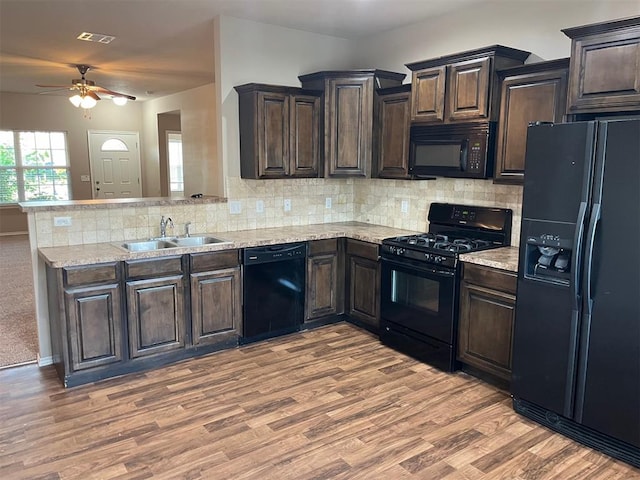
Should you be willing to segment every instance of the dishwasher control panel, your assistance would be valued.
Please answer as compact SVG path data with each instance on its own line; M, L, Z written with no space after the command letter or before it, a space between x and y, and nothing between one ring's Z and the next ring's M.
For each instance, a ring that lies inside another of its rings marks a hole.
M284 244L247 248L244 251L243 260L245 265L260 263L283 261L296 258L304 258L306 255L306 243L293 243L289 244Z

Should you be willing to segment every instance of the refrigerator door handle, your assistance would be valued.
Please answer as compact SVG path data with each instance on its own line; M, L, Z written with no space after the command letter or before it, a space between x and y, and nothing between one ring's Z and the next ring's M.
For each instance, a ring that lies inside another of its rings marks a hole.
M571 294L574 302L573 307L574 312L578 312L580 308L579 282L581 259L582 246L584 233L585 221L587 210L587 202L582 201L580 204L576 225L576 231L573 244L573 248L571 263L572 272L571 285Z
M586 314L591 316L593 303L592 288L592 277L593 255L596 231L601 217L601 204L596 202L593 206L587 236L588 242L586 251L585 264L586 271L584 284L586 304Z

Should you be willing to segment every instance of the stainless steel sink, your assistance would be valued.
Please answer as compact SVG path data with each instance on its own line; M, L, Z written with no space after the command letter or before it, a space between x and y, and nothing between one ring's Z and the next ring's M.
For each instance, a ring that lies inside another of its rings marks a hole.
M158 250L170 248L185 247L192 247L220 243L228 243L227 241L208 236L191 236L189 237L173 237L161 239L162 238L153 238L149 240L134 241L123 243L122 247L129 251L137 252Z
M225 241L213 237L205 236L191 236L189 237L183 237L171 238L170 242L174 243L178 246L184 247L193 246L200 246L210 244L220 243L224 243Z
M149 251L162 249L176 247L176 245L170 242L163 240L150 240L146 241L137 241L127 242L122 245L124 248L130 251Z

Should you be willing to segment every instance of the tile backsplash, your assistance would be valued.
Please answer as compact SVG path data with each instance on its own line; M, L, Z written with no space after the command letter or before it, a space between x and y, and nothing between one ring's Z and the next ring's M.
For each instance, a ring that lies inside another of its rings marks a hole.
M163 215L172 218L174 226L166 235L182 235L187 222L191 222L191 233L220 232L272 227L351 221L357 221L419 231L426 231L428 209L431 202L446 202L510 208L514 210L512 245L517 245L520 227L522 186L495 185L489 180L440 179L428 181L411 181L372 179L314 179L246 180L235 177L227 177L228 203L221 203L139 207L128 206L105 208L88 207L82 210L72 209L65 211L38 211L34 213L38 247L75 245L102 242L113 242L158 236L160 219ZM54 226L54 217L70 217L71 226ZM285 200L289 200L290 209L285 211Z

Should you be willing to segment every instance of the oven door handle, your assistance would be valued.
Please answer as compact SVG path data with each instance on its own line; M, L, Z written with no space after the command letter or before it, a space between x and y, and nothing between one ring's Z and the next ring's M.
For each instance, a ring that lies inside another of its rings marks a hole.
M435 275L441 277L451 278L455 276L455 269L448 270L440 268L434 267L429 267L423 264L409 260L404 261L400 261L392 260L386 257L382 257L382 262L390 265L404 269L411 269L416 271Z

